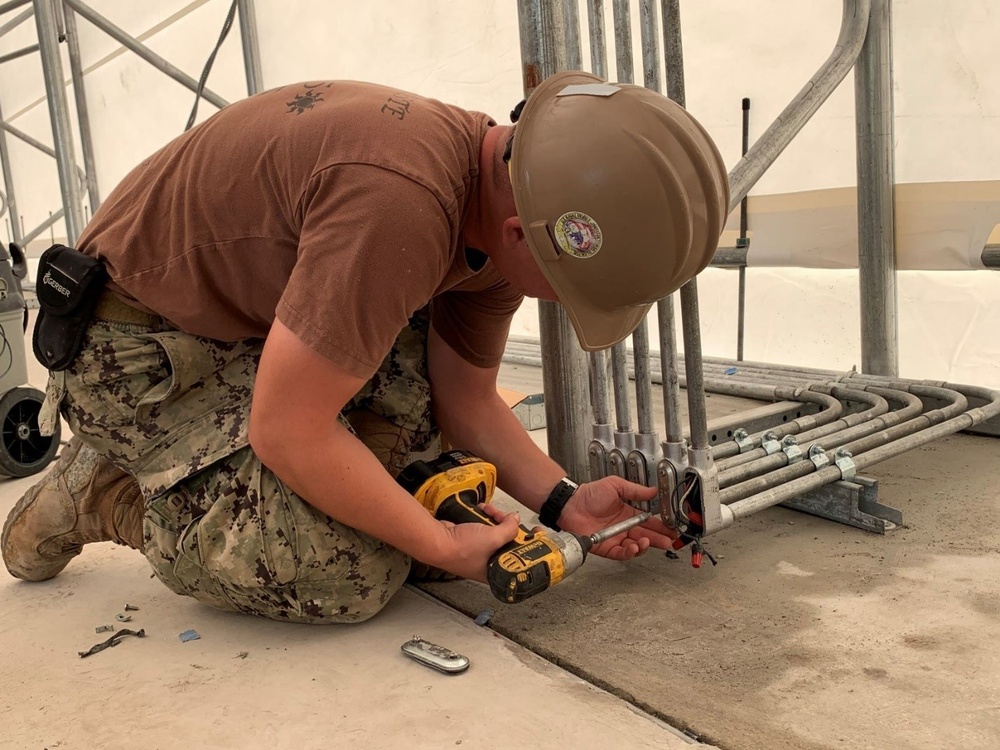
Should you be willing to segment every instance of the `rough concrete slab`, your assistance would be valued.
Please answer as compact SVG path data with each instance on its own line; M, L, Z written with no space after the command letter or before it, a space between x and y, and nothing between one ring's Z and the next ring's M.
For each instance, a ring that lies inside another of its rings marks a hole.
M0 574L0 715L4 716L0 748L120 749L253 748L504 748L513 731L530 731L533 743L544 747L566 742L578 747L688 748L690 742L634 708L424 595L405 589L373 621L357 626L309 626L278 623L214 610L170 592L152 578L145 560L136 552L106 544L89 546L58 578L30 585ZM462 675L442 675L403 657L399 646L416 634L469 656L472 666ZM111 634L95 634L95 627L107 623L119 628L145 629L145 639L126 638L117 646L81 660L78 654ZM29 480L0 484L0 512L4 517ZM127 625L115 621L126 602L141 607ZM179 633L194 628L201 639L182 643Z
M488 750L512 747L516 737L525 736L536 746L667 748L673 750L692 747L692 742L664 724L421 593L406 588L374 620L356 626L308 626L274 622L218 611L172 593L151 577L148 565L139 553L106 543L88 546L56 579L35 585L14 580L0 567L0 748L42 750L238 748L469 748ZM400 645L416 634L469 656L472 665L464 674L451 676L435 673L401 655ZM77 655L111 634L93 632L104 623L147 631L144 639L127 638L113 648L83 659ZM37 478L0 481L0 522L17 499ZM36 387L45 384L44 371L29 357L29 378ZM126 625L114 621L127 602L141 608ZM196 629L201 639L182 643L180 632Z
M881 482L882 501L903 511L906 527L887 537L878 536L781 508L768 510L711 539L708 548L720 557L719 566L693 570L685 558L673 562L656 553L622 565L592 558L571 580L521 605L497 606L485 588L462 582L427 586L428 591L468 613L494 606L493 627L548 658L723 747L735 750L830 750L842 748L908 750L957 747L990 750L1000 747L1000 614L1000 442L990 438L956 436L866 471Z

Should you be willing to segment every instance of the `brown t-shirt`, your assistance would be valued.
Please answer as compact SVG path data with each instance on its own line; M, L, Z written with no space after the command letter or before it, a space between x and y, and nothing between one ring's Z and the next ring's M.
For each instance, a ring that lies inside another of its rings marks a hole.
M310 347L357 376L368 378L374 373L413 313L430 303L433 326L467 361L484 368L499 364L511 319L522 298L480 253L466 249L462 228L476 192L482 139L493 120L430 99L371 84L327 80L286 86L232 104L142 162L119 184L97 212L77 243L80 250L105 261L114 291L137 306L162 316L182 331L219 340L264 338L276 316Z

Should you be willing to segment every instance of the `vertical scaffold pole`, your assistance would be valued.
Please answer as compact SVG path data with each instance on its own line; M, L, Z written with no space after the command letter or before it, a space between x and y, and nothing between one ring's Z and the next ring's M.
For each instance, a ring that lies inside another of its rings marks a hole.
M84 225L79 184L75 161L73 139L63 74L54 6L52 0L33 0L37 30L58 170L68 244L74 244Z
M857 62L855 73L858 195L859 265L862 371L871 375L898 376L898 327L894 217L894 122L891 0L873 0L868 23L868 31Z
M263 84L254 0L238 0L238 11L248 95L253 96L262 90Z
M578 344L575 332L563 308L555 302L539 301L539 317L549 455L564 468L569 476L578 481L585 481L589 475L587 456L589 396L587 357ZM544 79L560 70L579 67L581 55L579 47L579 24L575 0L518 0L518 8L524 91L526 96Z
M66 31L66 36L81 143L84 163L85 177L91 214L97 211L101 203L96 172L96 160L94 154L86 92L75 12L68 6L64 5L63 9Z

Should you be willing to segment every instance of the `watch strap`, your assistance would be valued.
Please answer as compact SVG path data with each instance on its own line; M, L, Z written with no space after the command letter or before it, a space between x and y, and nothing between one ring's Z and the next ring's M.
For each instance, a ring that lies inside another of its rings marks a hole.
M556 531L561 531L557 522L566 504L578 488L577 484L565 476L553 489L539 511L539 522L544 525Z

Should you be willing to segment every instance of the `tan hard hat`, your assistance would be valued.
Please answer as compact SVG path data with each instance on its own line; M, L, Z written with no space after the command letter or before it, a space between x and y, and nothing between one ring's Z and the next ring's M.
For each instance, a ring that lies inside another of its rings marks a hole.
M716 147L704 129L685 109L658 93L639 86L607 83L587 72L563 72L546 79L532 92L519 116L513 141L510 168L516 209L533 255L568 313L585 351L603 350L626 338L644 319L652 304L680 288L711 263L728 212L729 190L726 168Z

